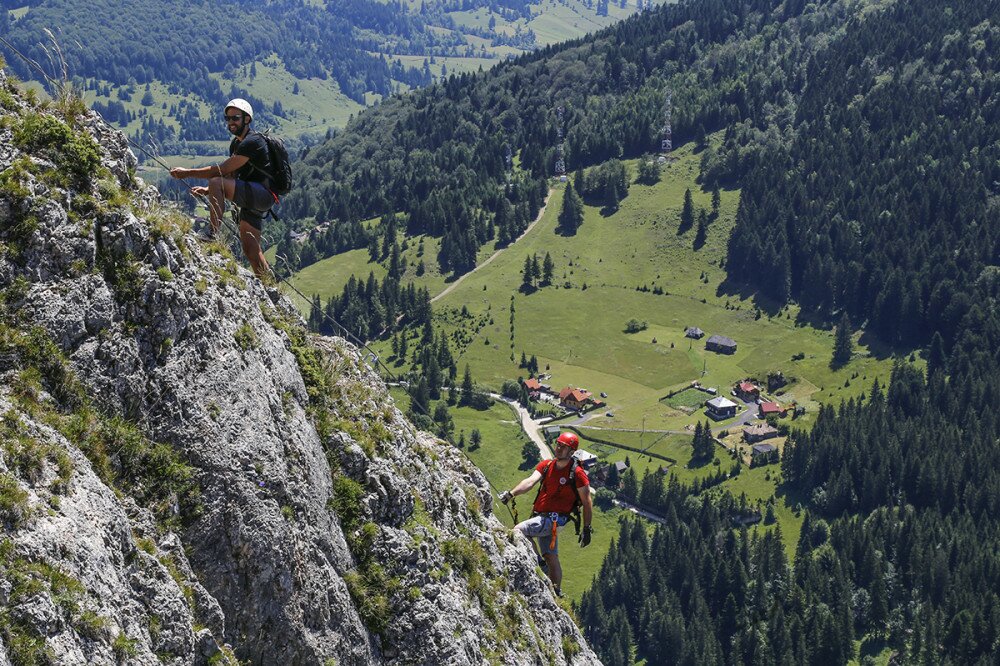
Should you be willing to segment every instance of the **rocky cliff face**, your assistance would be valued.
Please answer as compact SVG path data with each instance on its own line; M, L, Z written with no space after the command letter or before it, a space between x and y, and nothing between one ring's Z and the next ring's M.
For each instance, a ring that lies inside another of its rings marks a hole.
M341 664L582 664L598 662L567 614L555 603L524 542L511 536L491 513L491 497L483 475L454 449L413 428L394 405L383 382L365 364L354 347L339 339L312 340L286 299L239 267L224 246L198 244L186 220L160 205L157 193L131 176L136 161L119 134L70 101L44 110L25 100L0 76L0 522L0 663L166 663Z

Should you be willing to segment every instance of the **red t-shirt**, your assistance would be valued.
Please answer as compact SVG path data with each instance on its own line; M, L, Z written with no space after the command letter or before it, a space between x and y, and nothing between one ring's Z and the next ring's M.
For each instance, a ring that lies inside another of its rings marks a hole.
M540 492L533 506L534 512L545 513L555 512L562 513L570 513L579 495L577 489L569 487L569 479L572 463L559 470L554 460L543 460L536 466L535 470L543 474ZM589 479L586 472L581 466L577 465L575 475L575 488L589 487ZM547 473L543 470L551 464Z

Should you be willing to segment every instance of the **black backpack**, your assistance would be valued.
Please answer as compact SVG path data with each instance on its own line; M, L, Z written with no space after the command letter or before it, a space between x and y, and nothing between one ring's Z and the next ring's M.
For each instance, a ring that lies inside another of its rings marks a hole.
M288 154L283 142L280 138L265 132L260 134L264 139L268 149L269 160L271 167L271 173L265 172L271 183L271 190L275 195L282 196L288 193L292 187L292 172Z

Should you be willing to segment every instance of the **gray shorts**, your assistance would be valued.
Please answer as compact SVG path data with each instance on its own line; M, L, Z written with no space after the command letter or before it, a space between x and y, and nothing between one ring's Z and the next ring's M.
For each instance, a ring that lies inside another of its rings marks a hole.
M233 199L233 203L240 208L240 219L245 220L255 228L261 231L263 218L275 203L274 195L261 183L246 181L238 179L235 182L235 189Z
M552 514L540 514L518 524L515 528L521 532L525 537L536 539L541 555L550 554L558 555L558 541L553 545L552 540ZM567 517L556 514L556 528L558 534L568 521Z

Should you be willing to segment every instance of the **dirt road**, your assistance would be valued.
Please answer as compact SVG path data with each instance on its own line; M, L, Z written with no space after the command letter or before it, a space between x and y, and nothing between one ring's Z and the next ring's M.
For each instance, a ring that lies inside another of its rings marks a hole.
M471 271L461 276L440 293L431 298L432 303L437 301L450 293L464 281L464 279L472 275L479 270L492 262L504 249L501 249L496 251L482 263L478 265ZM554 190L550 189L543 204L536 218L514 242L525 236L540 220L544 214L551 197Z

